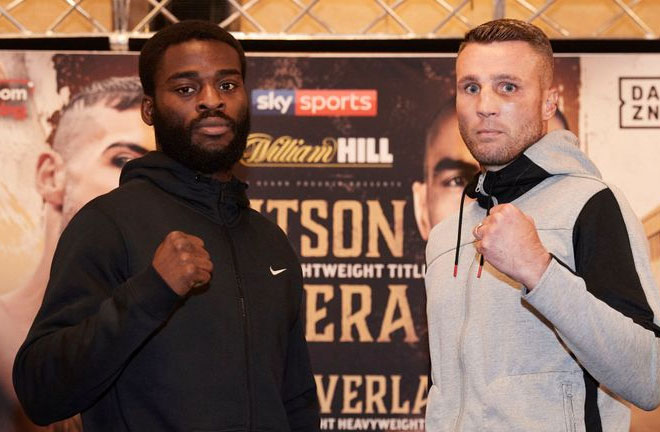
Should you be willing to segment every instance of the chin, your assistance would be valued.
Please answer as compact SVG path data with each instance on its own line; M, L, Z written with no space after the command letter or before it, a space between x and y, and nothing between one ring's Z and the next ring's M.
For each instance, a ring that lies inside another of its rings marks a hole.
M193 143L196 147L207 150L222 150L227 148L231 142L231 137L219 136L221 137L207 137L203 139L197 140Z

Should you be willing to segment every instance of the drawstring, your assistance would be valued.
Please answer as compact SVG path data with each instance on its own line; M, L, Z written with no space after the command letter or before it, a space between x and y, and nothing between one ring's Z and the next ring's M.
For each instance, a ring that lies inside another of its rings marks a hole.
M489 216L490 210L495 202L495 204L497 203L497 199L493 196L492 195L488 195L490 199L488 201L488 205L486 213L486 217ZM481 278L482 271L484 264L484 257L481 253L479 266L477 274L477 278Z
M498 204L496 197L485 191L483 184L486 176L485 172L477 175L475 179L463 189L459 210L458 229L457 242L456 244L453 277L457 276L460 249L462 226L463 213L465 196L469 196L472 198L477 198L477 193L489 199L487 201L486 216L490 215L490 210L493 206ZM481 277L484 261L483 255L481 255L477 274L477 278Z
M455 257L453 277L457 276L458 263L460 246L461 238L462 222L464 203L465 198L469 185L467 185L463 190L461 197L459 212L458 228L458 232L456 248Z
M458 260L461 237L461 231L464 201L465 195L476 200L480 208L486 209L486 216L490 215L492 207L498 205L500 201L504 203L511 202L526 193L551 175L523 154L499 171L479 172L464 189L460 205L458 235L454 268L454 277L457 277ZM485 260L481 255L477 277L481 276Z

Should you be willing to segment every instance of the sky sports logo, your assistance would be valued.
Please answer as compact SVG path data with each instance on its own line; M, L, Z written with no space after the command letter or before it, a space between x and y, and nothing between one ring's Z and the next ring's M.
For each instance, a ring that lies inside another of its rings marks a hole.
M329 117L348 116L356 116L373 117L377 115L377 90L336 89L330 90L326 89L322 90L301 89L293 90L271 90L257 89L252 91L251 96L252 113L258 115L284 115Z

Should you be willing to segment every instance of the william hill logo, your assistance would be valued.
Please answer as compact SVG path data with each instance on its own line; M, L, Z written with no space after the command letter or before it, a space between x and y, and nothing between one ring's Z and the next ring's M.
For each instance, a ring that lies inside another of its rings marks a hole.
M366 168L387 168L392 167L394 159L389 150L389 139L384 137L379 138L371 137L326 137L319 143L307 143L304 139L287 136L274 137L263 133L251 133L248 139L246 150L241 161L244 165L252 167L307 167L332 168L343 167Z

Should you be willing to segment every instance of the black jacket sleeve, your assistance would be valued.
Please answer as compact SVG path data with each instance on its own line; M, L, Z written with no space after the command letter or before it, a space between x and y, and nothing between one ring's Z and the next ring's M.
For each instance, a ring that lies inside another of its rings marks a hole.
M35 423L45 425L86 410L110 387L135 352L169 317L181 300L165 283L150 265L133 276L128 274L127 256L121 233L117 227L103 212L89 204L75 216L60 238L52 264L50 278L41 307L23 345L19 350L14 364L13 379L17 395L26 412Z
M576 273L585 280L587 291L617 311L630 318L637 324L653 332L656 336L660 336L660 328L653 323L654 315L646 298L634 261L628 234L618 203L610 189L605 189L595 195L586 203L577 220L573 234Z

